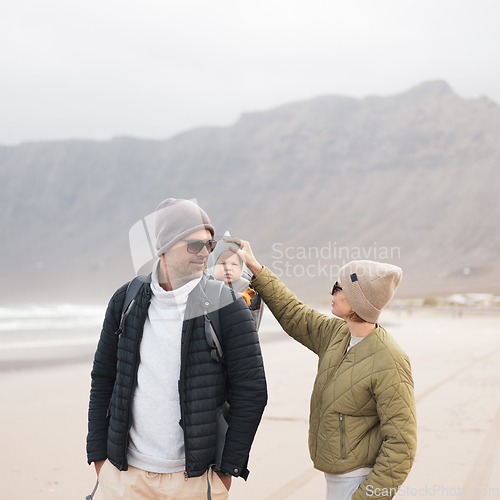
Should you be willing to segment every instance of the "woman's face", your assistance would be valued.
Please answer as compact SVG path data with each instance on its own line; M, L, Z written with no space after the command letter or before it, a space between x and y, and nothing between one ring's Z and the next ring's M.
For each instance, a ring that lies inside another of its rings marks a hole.
M345 317L353 312L353 310L351 306L347 300L342 290L336 290L332 297L332 307L331 312L336 316L345 319ZM341 282L337 281L338 286L342 288Z

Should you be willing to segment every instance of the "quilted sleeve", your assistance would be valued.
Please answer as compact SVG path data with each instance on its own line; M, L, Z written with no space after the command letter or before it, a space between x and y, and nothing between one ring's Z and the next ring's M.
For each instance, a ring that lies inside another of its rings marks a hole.
M318 355L325 350L332 338L345 323L345 321L322 314L301 302L274 273L264 267L258 277L252 277L251 284L265 302L286 333Z
M387 361L388 366L374 375L373 390L380 422L380 428L383 441L373 470L352 496L352 500L371 499L384 500L393 498L409 473L414 461L416 449L416 415L413 385L409 360L406 356L397 356L390 361Z
M108 305L98 345L94 358L93 368L91 374L92 380L89 405L88 420L87 451L88 463L107 459L108 415L108 410L116 376L117 346L117 337L115 333L118 328L118 324L125 295L126 284L113 295Z

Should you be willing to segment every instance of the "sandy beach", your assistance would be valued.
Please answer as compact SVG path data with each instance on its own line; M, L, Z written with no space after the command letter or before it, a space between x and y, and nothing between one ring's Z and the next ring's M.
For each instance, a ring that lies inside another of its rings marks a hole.
M500 492L500 316L468 313L459 318L435 310L417 309L412 313L389 311L382 316L381 323L410 355L414 375L418 425L418 450L414 468L396 498L498 498ZM51 499L55 500L84 499L92 490L95 480L94 468L86 464L85 445L88 399L93 346L74 346L63 351L2 352L0 358L2 369L0 373L0 420L2 432L2 451L0 459L1 498L12 500ZM234 500L297 500L326 498L323 474L313 469L307 448L309 398L316 371L316 356L283 334L263 336L262 346L269 389L269 401L251 453L249 467L251 473L246 483L240 479L233 481L230 498Z

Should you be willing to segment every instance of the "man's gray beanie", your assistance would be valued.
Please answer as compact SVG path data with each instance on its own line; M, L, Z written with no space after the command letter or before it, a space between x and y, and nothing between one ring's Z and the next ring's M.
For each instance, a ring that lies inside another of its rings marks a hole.
M210 231L213 238L215 233L214 229L207 214L197 205L189 200L169 198L163 201L157 208L155 218L155 231L157 255L159 257L169 249L177 242L192 233L201 230L206 229Z

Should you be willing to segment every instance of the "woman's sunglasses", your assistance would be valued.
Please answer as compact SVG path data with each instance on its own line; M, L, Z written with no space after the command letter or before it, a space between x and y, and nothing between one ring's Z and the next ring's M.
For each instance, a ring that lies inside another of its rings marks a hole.
M192 254L197 254L201 252L205 247L209 253L213 252L217 243L218 242L214 240L210 240L205 242L198 240L191 240L181 239L181 241L187 242L187 251Z
M342 288L339 286L337 280L334 284L332 289L330 293L332 294L330 295L335 295L338 291L342 291Z

